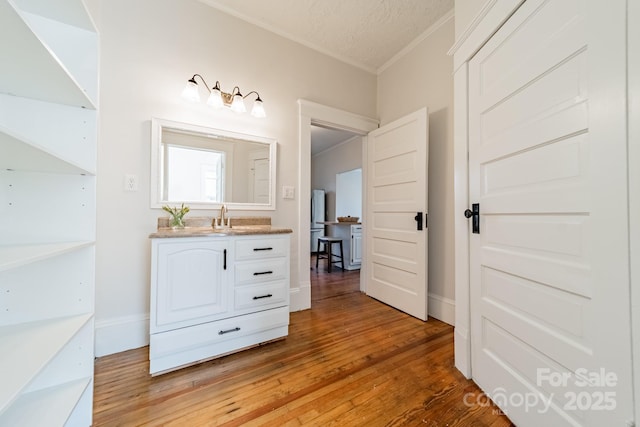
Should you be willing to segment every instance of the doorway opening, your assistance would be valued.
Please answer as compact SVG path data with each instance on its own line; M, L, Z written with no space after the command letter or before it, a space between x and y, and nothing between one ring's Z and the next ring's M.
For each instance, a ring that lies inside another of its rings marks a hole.
M304 100L299 100L300 135L299 156L299 216L298 228L299 232L297 257L299 286L297 289L292 289L291 300L292 311L302 310L311 308L311 259L310 255L311 241L311 165L311 152L312 126L350 132L361 137L363 146L365 146L368 133L378 127L378 121L367 117ZM365 162L365 150L361 154L363 166ZM363 194L363 206L366 206L366 195ZM366 181L366 170L362 170L365 183ZM360 281L360 290L364 290L362 281ZM365 227L362 233L366 233Z
M359 272L361 264L362 242L361 220L362 216L362 163L363 137L351 131L311 124L311 156L310 179L311 204L310 241L310 260L312 275L312 302L317 298L314 293L319 289L313 286L314 277L321 273L337 276L347 272L354 272L349 275L351 281L355 280L359 281ZM329 273L325 272L331 264L329 259L318 259L318 249L326 254L328 248L318 244L318 238L322 236L341 239L341 262L333 265ZM345 219L353 222L338 222Z

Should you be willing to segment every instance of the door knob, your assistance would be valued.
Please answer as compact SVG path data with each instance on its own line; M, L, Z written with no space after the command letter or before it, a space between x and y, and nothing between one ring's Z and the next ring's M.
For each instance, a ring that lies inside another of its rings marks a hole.
M423 230L423 213L421 212L417 212L416 216L414 218L417 223L417 230Z
M472 233L476 234L480 234L480 207L478 203L472 205L472 209L467 209L464 211L464 215L467 219L472 218Z

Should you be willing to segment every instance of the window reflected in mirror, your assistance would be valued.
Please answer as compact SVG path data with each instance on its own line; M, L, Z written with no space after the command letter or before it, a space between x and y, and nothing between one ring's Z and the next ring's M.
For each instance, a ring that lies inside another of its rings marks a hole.
M218 203L222 203L224 199L224 173L225 151L187 147L165 143L162 153L167 158L162 162L166 164L166 173L163 180L163 186L166 190L166 200L189 200Z

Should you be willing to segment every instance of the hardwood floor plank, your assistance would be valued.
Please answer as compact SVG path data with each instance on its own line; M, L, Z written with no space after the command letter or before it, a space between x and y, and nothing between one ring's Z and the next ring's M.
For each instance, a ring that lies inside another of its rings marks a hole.
M95 365L94 426L215 426L266 425L270 426L337 425L398 426L402 425L461 426L511 426L509 420L492 406L465 405L465 397L469 392L478 396L481 392L473 382L465 379L453 366L453 327L434 319L422 322L366 296L359 291L359 271L335 271L330 273L312 270L312 309L291 314L290 334L285 339L155 377L148 375L148 347L99 358Z

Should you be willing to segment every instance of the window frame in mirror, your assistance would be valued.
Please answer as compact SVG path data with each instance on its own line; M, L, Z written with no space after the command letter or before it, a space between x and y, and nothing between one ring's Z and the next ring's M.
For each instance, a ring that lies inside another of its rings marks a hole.
M151 208L160 208L166 205L178 205L183 203L193 209L208 210L219 209L224 203L229 209L248 210L276 210L276 185L277 141L271 138L241 133L192 124L157 118L151 118L151 163L150 204ZM227 141L231 141L267 144L269 154L269 203L229 202L208 202L188 200L163 200L163 190L161 156L163 129L186 133L201 134Z

